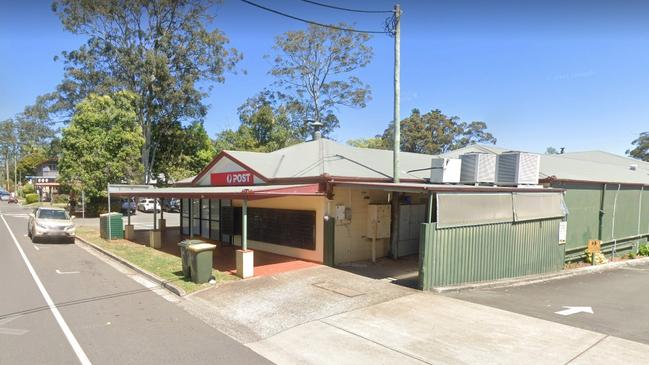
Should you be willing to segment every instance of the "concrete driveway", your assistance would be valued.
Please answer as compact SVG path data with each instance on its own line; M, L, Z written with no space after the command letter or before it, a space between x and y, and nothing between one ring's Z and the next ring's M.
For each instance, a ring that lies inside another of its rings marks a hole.
M232 282L185 297L198 307L194 312L210 324L243 343L259 341L291 328L334 315L416 293L417 291L382 280L375 280L326 266L318 266L272 275Z
M558 364L649 364L649 346L603 334L429 293L417 293L300 325L263 340L247 345L257 352L277 364Z
M393 284L386 280L377 280L329 267L321 266L261 278L230 283L190 295L184 304L188 310L208 323L243 343L261 355L278 364L568 364L649 364L649 346L610 335L606 332L593 331L436 294L422 292Z
M450 293L448 296L547 320L649 344L649 270L649 263L640 265L625 267L617 269L582 275L530 285L506 288L471 290L458 293ZM565 315L555 313L567 309L565 306L592 308L593 313L583 312Z

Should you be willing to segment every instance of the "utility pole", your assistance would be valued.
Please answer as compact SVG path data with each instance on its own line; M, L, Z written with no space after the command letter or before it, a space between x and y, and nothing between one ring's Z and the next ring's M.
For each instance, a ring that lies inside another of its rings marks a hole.
M396 4L394 8L395 25L394 34L394 113L393 117L394 129L393 171L393 182L397 185L400 181L399 153L400 151L400 22L401 12L400 5ZM400 193L394 190L391 194L391 220L390 253L393 259L398 259L398 250L400 210Z
M17 156L15 152L14 155L14 192L16 195L17 197L17 192L18 184L17 186L18 181L17 174Z

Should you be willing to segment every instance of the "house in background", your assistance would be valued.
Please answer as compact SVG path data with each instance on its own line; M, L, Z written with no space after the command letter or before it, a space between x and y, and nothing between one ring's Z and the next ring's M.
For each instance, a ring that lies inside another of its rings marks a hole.
M57 159L49 159L44 161L35 168L34 175L26 176L27 181L33 185L37 193L43 198L51 198L53 194L58 194L60 186L58 180L58 163Z

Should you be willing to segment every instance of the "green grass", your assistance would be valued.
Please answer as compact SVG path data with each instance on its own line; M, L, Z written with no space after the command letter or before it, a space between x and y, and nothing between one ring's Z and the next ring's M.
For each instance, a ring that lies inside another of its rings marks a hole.
M211 284L196 284L184 278L182 274L182 263L179 257L139 244L124 240L117 240L107 241L101 238L98 230L87 227L77 227L76 234L82 238L130 262L147 271L152 273L189 293L211 286ZM238 279L234 276L217 270L213 270L213 275L217 283Z

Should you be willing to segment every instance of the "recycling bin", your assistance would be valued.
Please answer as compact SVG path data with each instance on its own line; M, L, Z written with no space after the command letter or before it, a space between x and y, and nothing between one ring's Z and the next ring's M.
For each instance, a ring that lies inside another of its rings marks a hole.
M215 245L206 243L190 244L186 249L189 255L190 269L190 273L192 281L199 284L209 282L212 277L213 252L216 247Z
M187 249L190 245L204 243L203 241L199 240L194 240L188 239L180 242L178 245L180 249L180 252L182 264L182 270L184 278L189 279L191 275L190 270L190 260L189 255Z

